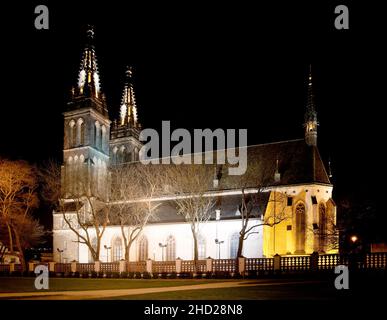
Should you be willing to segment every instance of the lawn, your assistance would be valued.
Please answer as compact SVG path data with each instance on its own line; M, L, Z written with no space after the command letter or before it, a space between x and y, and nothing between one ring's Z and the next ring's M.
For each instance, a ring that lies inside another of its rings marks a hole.
M49 278L49 291L94 290L117 289L134 289L139 288L162 287L178 286L198 284L202 284L219 281L225 282L222 280L182 280L175 280L130 279L90 279L76 278L78 279L70 278ZM44 291L42 290L36 290L34 286L35 277L0 277L0 292L27 292Z
M289 283L280 286L264 285L245 287L220 288L189 290L174 292L167 292L146 294L122 296L111 298L117 300L295 300L335 300L347 296L333 287L335 286L324 283L316 283L294 284Z

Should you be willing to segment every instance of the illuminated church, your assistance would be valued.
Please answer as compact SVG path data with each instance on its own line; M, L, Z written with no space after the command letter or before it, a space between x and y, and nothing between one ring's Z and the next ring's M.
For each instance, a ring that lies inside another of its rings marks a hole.
M317 115L313 99L312 78L310 73L308 85L308 99L305 116L305 135L302 139L251 146L247 147L248 162L270 163L272 181L269 184L258 208L253 213L249 225L260 224L266 215L285 213L288 218L273 226L260 226L245 240L242 255L249 258L260 257L270 257L276 254L284 255L307 254L314 252L333 252L322 232L329 229L336 219L336 207L332 197L332 184L317 147ZM80 166L97 179L93 192L100 195L107 191L109 178L109 168L115 165L137 161L142 144L139 140L141 126L138 118L131 69L127 68L119 119L112 122L109 118L107 102L101 88L96 55L93 43L94 32L90 28L87 33L88 39L83 51L77 86L72 91L72 95L64 115L64 139L62 184L68 186ZM221 201L211 214L211 218L201 226L198 240L199 258L235 258L237 254L241 217L240 211L241 189L237 176L231 177L223 176L216 179L216 192ZM141 234L132 246L129 256L131 261L142 261L147 259L162 260L174 260L178 257L185 260L193 259L193 241L190 226L176 211L170 200L165 200L157 213L158 219L147 224ZM72 261L87 262L93 261L88 247L80 242L76 234L66 226L62 213L54 212L53 243L55 261L68 262ZM106 228L101 243L100 257L101 261L118 261L125 256L120 227L110 223ZM70 202L65 213L70 216L76 214ZM280 204L272 199L282 199Z

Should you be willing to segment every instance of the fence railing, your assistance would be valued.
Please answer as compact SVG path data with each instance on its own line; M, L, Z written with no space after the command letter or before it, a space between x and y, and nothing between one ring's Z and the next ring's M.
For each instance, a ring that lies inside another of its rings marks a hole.
M274 259L272 258L246 258L245 269L247 272L250 271L272 271L274 268Z
M0 272L3 273L9 273L10 271L10 265L8 264L0 264Z
M281 270L284 271L306 271L310 269L310 256L287 256L285 257L281 257Z
M71 263L56 263L54 266L54 271L57 273L70 273L71 271Z
M212 268L214 272L227 272L232 273L236 272L236 264L237 260L235 259L216 259L218 260L213 260L213 264Z
M182 260L181 263L181 272L186 273L191 273L200 272L202 273L207 271L207 264L206 260L197 260L195 266L195 260Z
M112 262L110 263L101 263L100 266L100 271L103 272L119 272L119 262Z
M126 264L126 268L127 272L137 272L141 273L146 272L146 261L139 261L137 262L129 262Z
M77 263L76 266L76 271L80 273L93 272L94 272L95 268L95 263Z
M50 272L66 274L83 273L95 273L99 274L114 273L122 273L126 272L130 273L169 274L174 273L178 274L183 273L226 273L233 274L238 273L243 275L266 272L275 272L290 273L294 272L327 271L333 270L337 265L344 265L352 268L363 270L387 270L387 253L370 253L362 255L324 254L314 253L310 255L294 256L282 256L276 255L270 258L246 258L242 257L235 259L215 259L209 258L197 261L177 259L173 261L154 261L150 259L146 261L128 262L123 260L116 262L106 263L102 262L84 263L57 263L53 262L45 263L40 263L30 262L28 265L28 271L33 272L38 265L47 265ZM3 275L22 271L22 265L12 263L10 264L0 264L0 273Z
M154 272L152 273L172 273L176 272L176 262L174 261L154 261L152 265L153 265L152 271Z

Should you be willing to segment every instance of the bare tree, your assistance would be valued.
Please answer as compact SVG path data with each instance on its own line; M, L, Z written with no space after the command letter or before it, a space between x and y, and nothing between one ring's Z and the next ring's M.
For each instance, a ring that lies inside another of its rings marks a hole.
M240 177L241 195L241 200L239 208L241 220L241 228L239 232L239 239L238 243L237 258L242 256L244 241L247 240L250 235L259 233L258 228L262 226L266 226L273 227L288 218L285 211L286 206L285 202L286 198L283 194L271 189L269 184L273 182L273 177L270 176L271 168L262 168L259 163L251 163L244 175ZM252 219L260 216L262 218L259 222L251 223ZM273 203L273 206L268 206L273 209L264 211L268 204ZM273 192L273 196L270 198L270 192Z
M321 252L325 252L333 250L339 250L339 244L340 228L337 226L335 217L331 214L327 214L325 220L326 221L320 221L318 228L310 228L309 232L310 230L319 240L319 249Z
M210 219L211 211L216 201L215 197L209 195L208 192L213 182L213 166L197 165L169 165L165 172L165 182L167 186L166 191L172 195L177 206L177 213L184 217L185 221L189 223L193 237L194 249L194 261L198 261L198 238L200 231L200 225Z
M97 181L91 177L89 169L85 164L80 164L75 173L71 175L71 179L68 178L70 174L69 170L75 170L71 168L62 167L52 161L41 168L40 175L43 180L43 188L44 198L52 203L55 211L62 214L63 219L70 230L74 232L79 240L79 243L85 244L88 248L94 261L98 261L100 256L101 248L101 241L106 228L109 222L110 207L107 202L107 194L96 193L98 183L108 185L108 176Z
M155 169L151 164L145 165L138 163L119 165L112 168L112 178L110 204L111 220L120 226L125 248L125 260L130 262L130 250L132 245L141 234L150 219L156 220L155 212L161 203L152 200L153 197L159 193L161 186L161 178L160 171Z
M17 247L23 270L27 269L24 256L24 251L28 243L27 238L33 235L38 238L41 236L40 232L28 234L26 234L26 230L31 230L34 228L40 228L38 222L31 217L32 210L36 208L39 203L36 191L38 185L36 177L36 172L35 168L24 161L13 161L0 159L0 209L1 223L0 227L6 229L8 234L7 245L11 254L13 254L15 245Z

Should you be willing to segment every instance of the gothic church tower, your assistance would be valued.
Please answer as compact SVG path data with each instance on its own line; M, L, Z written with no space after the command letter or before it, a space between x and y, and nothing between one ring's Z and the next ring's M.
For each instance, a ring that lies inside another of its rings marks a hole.
M62 177L63 194L70 197L85 192L91 195L102 198L106 197L106 192L107 170L109 162L109 149L110 123L107 106L104 94L102 93L98 70L97 59L94 46L94 31L92 27L88 27L86 34L86 43L82 55L77 86L72 89L72 94L71 99L67 106L67 110L63 113L64 117L64 148L63 152L64 162Z
M120 116L119 120L115 120L112 125L110 145L111 164L114 165L137 161L139 151L142 145L139 139L139 134L141 129L141 125L138 120L137 108L134 91L132 74L133 72L131 67L127 67L123 92L120 108Z

